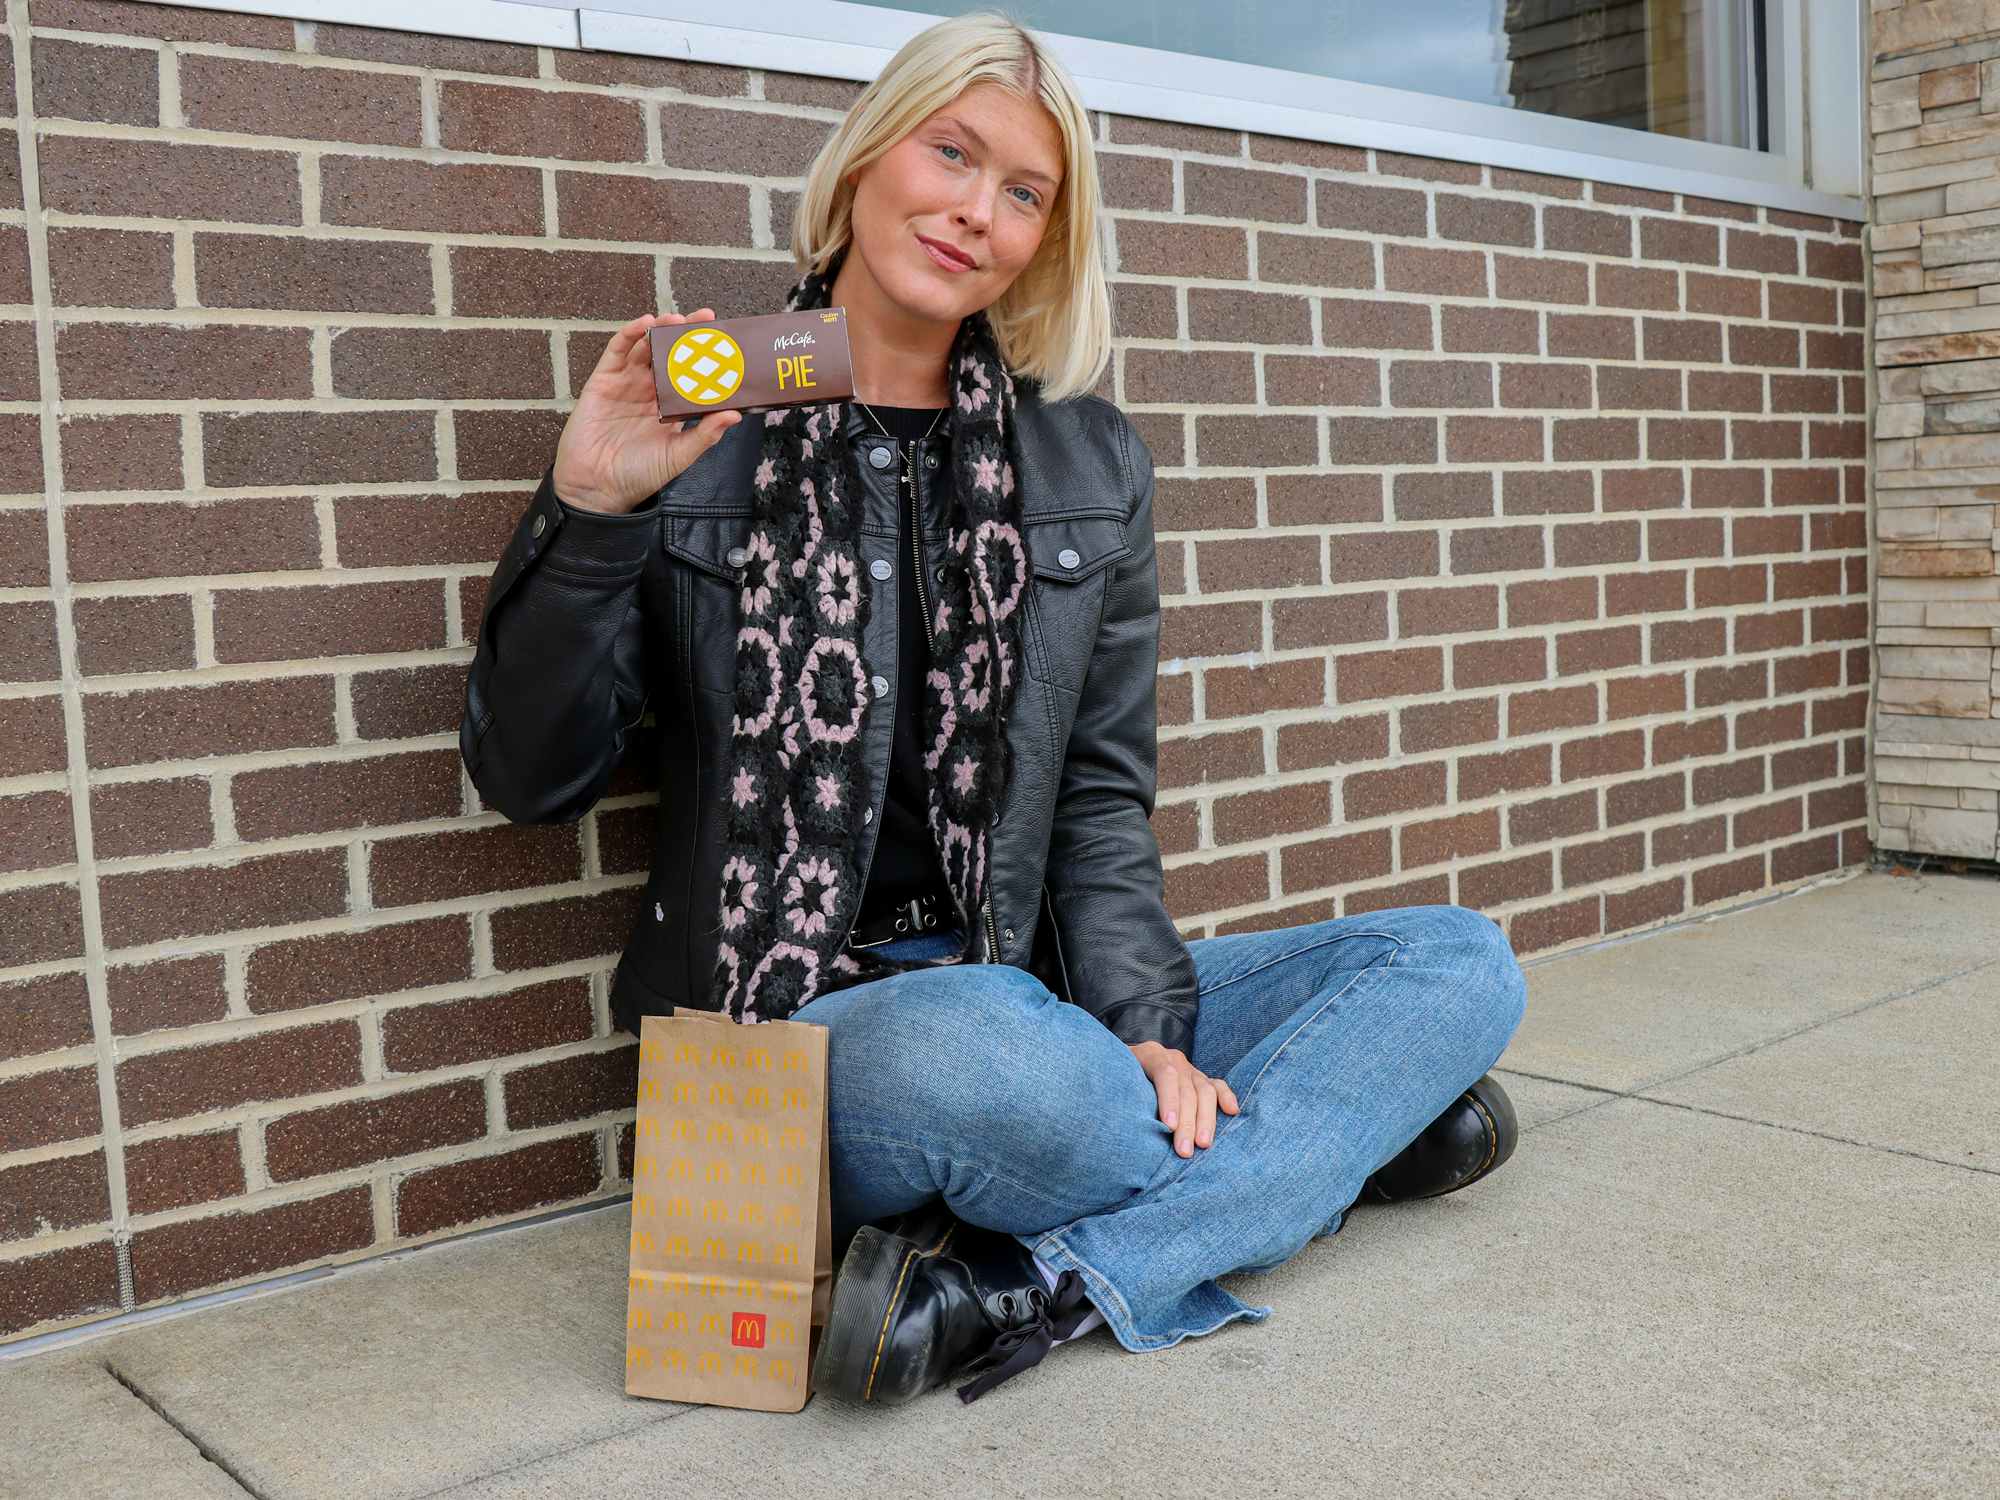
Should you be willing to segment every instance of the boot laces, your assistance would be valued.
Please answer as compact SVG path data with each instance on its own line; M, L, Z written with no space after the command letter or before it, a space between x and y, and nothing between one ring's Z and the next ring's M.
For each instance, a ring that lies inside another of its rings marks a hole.
M1068 1338L1094 1309L1086 1297L1084 1280L1076 1270L1064 1270L1059 1276L1052 1295L1039 1286L1029 1288L1020 1303L1027 1309L1027 1317L1005 1329L988 1349L958 1372L978 1376L956 1390L962 1402L969 1404L993 1388L1039 1362L1058 1339ZM1002 1295L1003 1312L1009 1305L1006 1294Z

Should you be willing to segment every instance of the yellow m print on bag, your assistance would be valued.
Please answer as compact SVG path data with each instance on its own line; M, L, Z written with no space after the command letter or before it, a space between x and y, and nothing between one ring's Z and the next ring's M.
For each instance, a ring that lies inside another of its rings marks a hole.
M677 1008L672 1017L648 1016L642 1021L629 1268L625 1391L630 1395L769 1411L798 1411L806 1402L813 1344L825 1322L833 1275L826 1111L827 1032L818 1025L785 1021L744 1026L714 1012Z

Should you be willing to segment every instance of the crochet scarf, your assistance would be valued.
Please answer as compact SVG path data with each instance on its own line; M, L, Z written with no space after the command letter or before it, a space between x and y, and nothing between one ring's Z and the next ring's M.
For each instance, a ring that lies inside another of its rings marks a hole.
M860 654L873 589L858 549L865 491L843 425L845 403L801 405L764 412L736 649L735 701L714 989L720 1011L743 1023L784 1019L819 995L906 970L972 961L983 945L981 912L988 888L991 820L1012 774L1005 731L1020 665L1020 611L1031 566L1020 521L1014 384L983 310L963 319L948 357L951 515L941 583L926 576L931 653L920 710L929 827L969 941L958 957L897 961L845 946L863 895L857 859L867 830L861 753L871 702L871 667ZM824 307L847 250L820 272L804 275L787 296L787 310Z

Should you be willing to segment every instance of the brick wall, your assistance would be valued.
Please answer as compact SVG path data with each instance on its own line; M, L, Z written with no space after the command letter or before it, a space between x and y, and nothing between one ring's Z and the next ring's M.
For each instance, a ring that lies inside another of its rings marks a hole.
M488 572L610 330L649 306L768 311L794 274L772 231L787 226L799 177L856 86L790 75L80 0L11 0L0 256L0 469L0 821L0 1328L17 1335L628 1189L632 1043L608 1030L604 985L644 873L653 802L641 761L579 827L512 827L477 804L452 734ZM1095 119L1115 225L1118 359L1106 382L1156 454L1163 605L1159 829L1174 914L1190 938L1403 904L1455 901L1494 914L1523 954L1655 923L1863 861L1868 634L1860 257L1855 228L1807 215L1104 114Z
M1878 393L1875 492L1881 549L1876 639L1881 655L1874 769L1882 847L1989 860L2000 858L2000 562L2000 272L2000 8L1874 2L1871 103L1875 217L1871 230Z

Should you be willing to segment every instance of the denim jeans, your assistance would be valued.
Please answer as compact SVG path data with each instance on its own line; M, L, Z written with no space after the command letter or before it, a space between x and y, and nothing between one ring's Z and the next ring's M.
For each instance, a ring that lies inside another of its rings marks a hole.
M1061 1001L1028 971L1009 965L950 965L893 975L816 998L792 1017L830 1028L828 1116L835 1246L843 1247L855 1229L941 1197L960 1220L1008 1233L1058 1271L1074 1268L1121 1345L1134 1351L1165 1348L1238 1319L1264 1321L1273 1309L1245 1304L1216 1283L1219 1275L1272 1269L1317 1237L1337 1232L1369 1174L1392 1158L1497 1061L1525 1011L1526 978L1498 924L1467 907L1435 905L1389 909L1286 928L1189 941L1201 996L1190 1061L1234 1090L1240 1113L1217 1112L1213 1143L1181 1158L1158 1114L1158 1096L1131 1049L1082 1008ZM961 951L962 935L947 932L900 940L876 951L905 959Z

